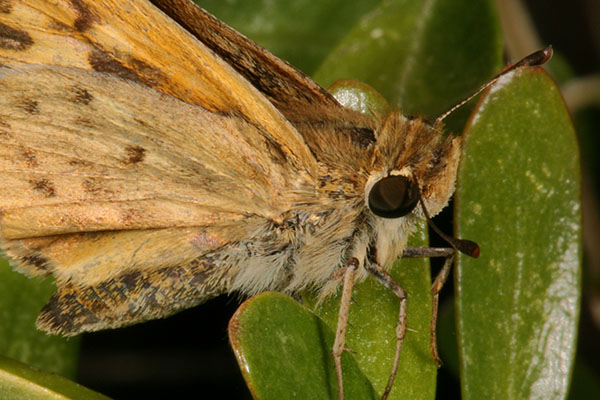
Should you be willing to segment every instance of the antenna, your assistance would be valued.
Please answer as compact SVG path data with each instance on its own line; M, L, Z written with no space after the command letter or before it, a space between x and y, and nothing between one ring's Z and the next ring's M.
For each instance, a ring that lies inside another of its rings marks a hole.
M428 225L443 239L455 249L469 256L474 258L478 258L480 254L480 249L477 243L469 240L456 238L445 234L435 225L426 207L420 190L418 190L418 194L422 209L425 215Z
M437 118L436 117L435 123L439 123L443 120L450 114L476 96L484 90L495 83L500 78L506 74L518 68L528 66L538 66L544 64L552 57L553 53L552 45L545 48L545 49L537 51L527 56L515 63L506 67L499 73L477 89L476 91L465 99L452 107Z

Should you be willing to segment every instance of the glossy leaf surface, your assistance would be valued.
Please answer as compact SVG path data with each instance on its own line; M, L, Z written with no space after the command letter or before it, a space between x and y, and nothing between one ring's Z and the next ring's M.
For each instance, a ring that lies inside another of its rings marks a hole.
M263 400L292 398L321 399L337 398L337 384L331 353L334 337L328 326L310 311L288 296L274 292L265 292L246 301L231 319L229 327L230 340L245 378L254 398ZM345 387L347 398L366 399L377 399L368 380L362 373L350 355L344 353L344 377L347 383Z
M549 77L539 69L522 69L501 79L482 100L467 129L467 142L460 173L456 207L458 235L476 240L481 247L481 257L477 260L461 257L456 279L459 344L461 352L462 391L464 399L498 398L507 399L565 399L573 364L580 297L581 227L579 154L570 119L557 88Z
M0 399L6 400L109 400L109 398L75 383L61 376L40 371L24 364L8 358L0 357Z

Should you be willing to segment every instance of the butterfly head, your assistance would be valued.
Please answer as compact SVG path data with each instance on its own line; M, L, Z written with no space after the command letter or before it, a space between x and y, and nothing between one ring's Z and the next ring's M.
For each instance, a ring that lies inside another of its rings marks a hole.
M456 175L459 160L461 138L450 134L445 134L441 123L433 125L420 118L408 119L399 112L393 112L384 119L378 134L371 162L371 172L365 186L365 202L370 211L376 218L396 219L412 214L418 217L424 217L422 209L419 205L421 199L431 215L437 214L447 203L454 190Z

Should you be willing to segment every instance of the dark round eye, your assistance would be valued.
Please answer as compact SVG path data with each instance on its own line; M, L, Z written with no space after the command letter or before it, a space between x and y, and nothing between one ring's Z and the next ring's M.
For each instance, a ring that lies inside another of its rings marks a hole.
M385 218L399 218L411 212L415 207L419 200L418 188L416 184L404 176L388 176L375 183L370 192L368 198L368 206L375 215Z

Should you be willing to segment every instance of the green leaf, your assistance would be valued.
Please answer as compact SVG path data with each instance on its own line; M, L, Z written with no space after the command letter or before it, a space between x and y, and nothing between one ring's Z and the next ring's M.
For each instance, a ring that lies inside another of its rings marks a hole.
M581 227L579 155L573 127L558 90L550 78L540 69L523 69L505 77L483 98L466 132L467 137L456 196L457 232L459 236L475 240L481 245L481 257L476 260L460 257L456 278L458 323L463 395L464 400L486 398L519 399L535 398L561 399L566 397L573 364L580 297Z
M333 331L310 311L288 296L273 292L266 292L244 302L231 319L229 327L229 337L240 367L254 398L263 400L295 398L302 399L326 399L337 398L337 384L331 352L334 338ZM345 388L346 399L373 399L377 398L368 380L362 373L348 353L343 355Z
M56 288L49 280L32 279L13 271L5 260L0 260L0 354L50 372L73 378L76 372L80 342L78 338L67 339L59 336L52 336L38 330L35 325L36 318L43 306Z
M108 400L109 398L75 383L63 377L56 375L40 371L14 360L0 356L0 397L4 400L21 400L25 399L32 400L79 400Z
M376 116L384 116L393 110L385 98L371 86L360 81L339 79L335 82L327 89L343 107L365 114Z
M330 53L315 75L317 82L327 86L337 79L355 79L368 83L383 94L391 104L397 105L407 114L434 117L469 94L484 81L497 72L501 64L502 48L500 30L493 1L485 0L399 0L382 2L380 6L365 15L349 34L344 37L334 51Z

